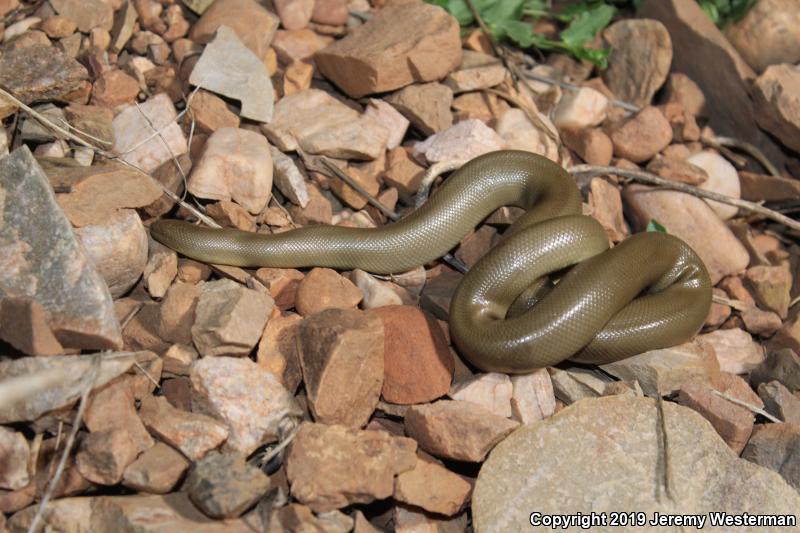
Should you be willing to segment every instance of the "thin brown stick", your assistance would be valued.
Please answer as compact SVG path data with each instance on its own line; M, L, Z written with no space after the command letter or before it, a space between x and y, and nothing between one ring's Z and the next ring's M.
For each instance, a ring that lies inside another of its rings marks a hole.
M687 184L666 179L646 171L625 169L611 166L584 165L571 166L568 170L571 174L577 174L587 176L596 176L608 174L612 174L621 176L645 183L656 185L706 199L738 207L744 210L761 215L769 219L782 224L792 229L800 231L800 223L773 210L756 203L727 196L711 191L707 191Z
M708 139L703 139L704 142L710 142L712 146L736 148L748 154L754 159L772 176L781 176L778 170L759 148L752 144L742 140L731 137L723 136L716 136Z
M399 220L399 215L384 205L376 198L362 187L345 172L324 156L320 156L320 161L327 170L343 181L349 186L355 190L361 195L373 206L390 219L394 221Z

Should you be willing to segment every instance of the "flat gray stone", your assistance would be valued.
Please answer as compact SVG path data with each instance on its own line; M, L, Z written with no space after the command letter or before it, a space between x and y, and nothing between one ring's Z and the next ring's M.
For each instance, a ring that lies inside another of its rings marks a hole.
M656 528L649 524L656 512L660 515L692 513L706 519L703 531L732 531L731 527L710 527L709 513L795 516L800 505L800 495L777 473L739 458L719 437L709 423L693 410L665 401L661 415L655 399L626 396L611 396L579 401L549 418L520 428L495 447L479 473L472 500L474 527L480 533L531 531L531 512L559 515L630 511L643 512L648 527L635 527L627 530L687 531L688 527L675 525ZM784 527L762 526L735 527L736 532L789 531ZM592 527L594 533L626 530L609 524Z
M68 348L91 349L119 349L123 346L120 325L115 314L109 289L79 245L69 222L58 205L47 177L28 149L25 145L0 161L0 300L6 297L30 298L41 304L48 313L48 325L62 346Z

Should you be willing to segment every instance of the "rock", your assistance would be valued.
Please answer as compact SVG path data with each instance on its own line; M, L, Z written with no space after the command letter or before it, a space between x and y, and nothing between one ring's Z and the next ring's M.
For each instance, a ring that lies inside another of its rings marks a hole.
M800 469L795 458L800 447L800 426L788 424L767 424L757 426L742 454L742 458L779 473L786 481L790 485L797 490L800 486Z
M670 233L682 239L698 253L705 265L714 284L725 276L742 272L749 263L749 254L739 241L714 212L707 203L700 199L680 192L657 190L644 186L632 185L623 188L623 197L630 210L637 231L643 231L650 220L657 220Z
M67 17L59 15L53 15L43 20L40 27L51 39L60 39L69 36L74 33L77 28L76 23L71 19Z
M512 417L511 400L513 390L512 383L508 375L497 373L488 373L472 376L466 380L456 382L452 386L448 396L454 400L468 402L482 406L497 416L508 418Z
M399 147L407 131L410 121L406 118L391 105L382 99L369 98L367 106L365 110L364 115L371 118L376 122L386 128L389 133L387 144L387 149L394 150Z
M443 83L451 88L454 93L460 93L478 90L495 86L501 84L505 79L507 72L501 61L491 55L469 50L463 50L461 63L457 70L449 73Z
M388 306L395 306L415 303L413 296L405 289L389 281L381 281L361 270L357 269L351 273L351 279L363 294L362 309L375 309Z
M279 22L278 18L254 0L215 0L199 20L193 25L189 35L191 40L200 43L207 43L211 41L220 26L226 26L233 30L241 40L259 59L264 58L276 32Z
M631 382L635 381L639 383L644 393L649 396L658 397L669 395L680 389L683 384L696 382L713 385L719 380L720 365L712 349L695 343L686 343L675 347L651 351L601 366L602 370L622 380Z
M429 163L451 160L470 160L480 155L505 148L505 141L493 130L477 119L469 119L460 122L443 131L430 136L424 141L416 144L414 150L425 157Z
M245 356L250 353L258 341L274 304L271 297L261 292L246 288L230 279L224 279L206 283L202 288L195 312L195 321L191 328L192 340L202 356Z
M770 66L782 63L797 63L800 59L800 33L798 29L800 22L800 16L791 0L761 0L754 3L741 19L728 26L725 30L725 35L732 45L753 70L760 73Z
M511 108L502 114L497 122L496 131L505 142L507 148L528 151L542 155L554 161L559 161L559 148L556 142L559 133L547 116L537 112L536 116L540 124L534 125L523 109ZM543 128L549 129L549 134L541 129Z
M347 172L354 182L358 184L361 188L374 197L378 195L380 188L380 184L378 180L378 174L382 169L384 161L382 153L379 158L372 162L359 166L352 165L347 168ZM362 209L367 206L367 198L342 180L335 177L330 183L330 190L344 203L354 209Z
M125 470L136 458L142 450L141 443L132 438L128 430L124 428L117 428L97 432L93 432L83 438L75 457L75 463L78 470L83 477L92 482L102 485L115 485L121 481Z
M780 201L800 199L800 181L790 178L760 174L744 171L740 171L739 175L741 187L741 195L742 199L753 201Z
M629 19L616 22L603 31L603 38L612 49L608 60L609 66L603 73L603 80L616 97L622 100L641 107L649 105L656 91L666 82L672 60L672 44L668 30L662 23L656 20L638 19Z
M208 91L204 90L199 90L192 95L188 101L188 106L191 110L193 118L196 122L197 127L199 131L210 134L221 128L238 128L240 123L239 117L229 109L227 104L223 99Z
M270 528L282 531L321 531L333 533L348 533L353 530L354 520L347 515L337 510L329 511L315 516L309 507L296 503L292 503L273 511L270 520Z
M189 461L180 453L168 445L158 441L154 446L144 452L132 463L125 469L122 481L124 486L137 491L155 494L164 494L170 492L182 477L190 465Z
M268 322L259 344L257 356L257 361L260 366L275 376L278 380L289 392L294 393L302 380L302 372L298 352L298 336L299 328L302 318L298 315L290 314L290 315L271 318Z
M561 130L561 138L565 145L572 150L589 165L609 166L613 153L613 145L609 136L599 128L589 128L573 129L567 128Z
M282 310L290 309L295 307L297 290L300 283L305 277L303 273L295 269L267 268L259 268L255 274L256 279L267 289L275 301L275 305Z
M668 102L659 108L672 127L673 135L673 142L682 142L687 143L700 141L701 135L701 131L694 116L683 108L682 104L675 102Z
M460 514L452 518L443 518L438 515L424 512L416 507L398 504L393 507L392 518L393 524L397 533L413 533L418 531L435 532L454 532L466 531L468 528L468 517L466 512Z
M687 162L704 170L709 178L698 186L702 189L718 193L735 198L740 198L741 192L738 174L734 166L716 152L710 150L706 150L694 154L688 158ZM723 220L735 217L738 211L738 207L713 201L706 201Z
M302 61L313 63L313 57L316 52L322 49L334 40L330 37L321 35L309 29L301 29L303 30L290 31L278 30L272 44L272 49L276 51L277 58L280 62L288 65Z
M463 275L457 272L449 271L441 274L428 281L425 285L421 294L421 303L423 308L441 320L448 320L450 304L454 293L457 287L463 279Z
M769 351L764 361L751 372L750 380L754 387L773 381L778 381L788 388L792 393L800 391L800 357L792 350L786 348L774 351Z
M0 4L0 16L6 17L5 16L12 11L16 10L20 5L19 0L3 0Z
M384 337L384 373L382 395L386 401L403 405L428 402L445 395L449 391L454 369L454 361L445 337L440 327L430 315L414 307L408 306L389 306L373 310L383 323Z
M131 533L135 531L184 531L207 532L219 528L221 523L207 517L194 506L185 492L177 492L166 495L150 495L146 494L119 496L100 496L62 499L52 502L62 505L57 507L47 520L46 524L55 524L55 529L62 531L84 531L90 524L93 531L114 531L122 533ZM231 519L224 522L225 532L240 533L251 532L253 527L259 529L263 526L256 512L235 520ZM29 513L20 524L26 527L34 513ZM30 508L35 512L35 506Z
M758 387L758 395L764 403L766 411L785 423L800 426L800 397L795 396L782 384L778 381L774 381L767 383L761 383Z
M453 98L453 92L449 87L435 82L410 85L385 97L384 101L392 105L410 121L412 125L420 131L423 135L428 136L446 129L452 125L453 119L450 109Z
M159 337L168 342L180 343L188 345L192 342L191 328L195 321L195 314L197 303L202 291L197 285L176 281L167 290L161 302L157 332Z
M670 74L664 89L665 97L667 103L674 102L679 103L686 112L696 117L705 116L705 97L700 87L685 74L679 72L675 72Z
M612 242L620 242L631 233L630 232L624 219L621 197L619 189L602 178L593 178L590 183L589 204L591 210L589 214L601 224Z
M180 344L173 344L166 352L163 357L163 371L165 375L178 376L189 376L193 364L198 358L198 352L191 346Z
M660 408L654 399L623 396L612 396L578 402L546 420L522 427L497 446L481 469L472 499L474 527L478 532L525 531L530 529L531 509L536 509L533 517L538 521L550 514L603 512L614 511L622 506L644 512L648 521L658 512L661 516L680 512L690 506L699 513L724 512L730 515L771 513L790 514L800 502L800 497L776 474L735 457L703 418L685 408L665 401ZM669 498L664 497L664 473L658 469L666 454L670 467ZM510 493L522 506L510 512L503 505ZM660 430L666 433L670 447L665 449L662 444L664 437ZM761 526L744 529L755 532L764 530ZM602 463L606 468L593 468Z
M140 90L139 84L136 79L126 74L120 70L110 70L105 72L94 82L92 92L91 103L95 105L111 109L117 108L121 106L133 104L135 102Z
M126 293L134 286L141 276L147 263L148 237L140 218L136 211L128 209L121 209L101 224L87 226L74 230L86 253L105 282L113 298L118 298Z
M329 309L314 314L301 323L298 334L298 351L308 398L309 407L316 421L329 424L339 424L355 428L364 426L374 411L380 395L384 371L384 336L382 321L375 314L354 310Z
M778 145L756 127L754 106L748 93L750 81L755 75L752 71L697 3L691 0L666 0L662 2L649 1L637 12L637 16L659 20L668 28L673 46L673 56L672 71L685 74L698 85L706 97L706 113L710 120L709 124L717 134L732 136L756 145L776 164L781 165L786 156L782 154ZM731 108L738 111L731 114Z
M337 26L343 25L347 23L349 16L347 4L344 0L315 0L312 16L312 20L317 23L326 25Z
M143 272L144 283L150 295L155 298L159 298L164 296L168 288L177 274L177 253L173 250L151 239L149 242L149 256Z
M361 291L346 278L331 269L323 268L313 268L300 282L297 289L296 300L297 312L303 316L309 316L327 309L354 309L363 298Z
M744 281L760 307L776 313L784 320L788 315L788 308L790 301L790 291L792 284L792 276L785 268L778 266L754 266L745 271Z
M511 108L503 99L493 94L482 91L462 94L454 98L452 107L454 112L454 121L458 122L469 119L478 119L487 124L495 122L501 116Z
M49 179L50 185L56 188L69 190L69 192L57 194L56 200L73 227L80 228L90 225L106 225L122 209L130 209L146 207L159 199L163 191L154 180L119 163L111 162L96 164L89 167L83 167L68 163L43 160L41 164Z
M125 161L140 168L149 173L171 159L187 152L188 148L186 139L179 125L174 121L178 115L167 93L161 93L136 106L127 106L114 118L113 123L115 141L114 150ZM154 131L160 132L159 136L153 136Z
M26 47L7 50L0 55L0 84L22 102L28 104L37 102L66 99L72 94L82 89L88 76L86 69L78 62L52 47L44 45L35 44ZM8 116L15 111L16 105L3 99L0 102L0 116Z
M487 409L468 402L441 400L431 404L423 404L410 407L405 416L405 432L419 443L422 449L438 457L463 461L478 462L482 461L492 448L516 428L518 423L496 415Z
M277 0L275 3L275 9L281 21L282 26L288 30L297 30L305 28L310 22L315 3L315 0Z
M460 476L435 463L424 460L417 460L416 465L413 469L399 474L395 482L394 499L412 505L419 507L429 512L452 516L459 512L467 502L472 490L472 485Z
M0 427L0 453L4 459L0 468L0 488L8 490L17 490L27 486L30 481L30 477L28 471L28 465L30 457L30 448L23 434L6 427Z
M397 147L389 152L387 156L386 169L382 177L383 181L388 185L396 188L402 200L406 203L410 203L413 196L415 196L421 183L425 169L414 160L407 149L403 147Z
M742 374L750 372L764 360L764 350L757 341L753 340L752 336L739 328L723 330L717 330L697 337L698 342L707 343L713 346L722 371L734 374Z
M220 453L213 450L195 465L186 482L186 489L189 497L196 506L207 515L216 518L229 518L238 517L259 500L271 487L270 479L257 467L247 463L244 456L238 453Z
M761 310L754 306L748 308L741 312L741 317L746 330L751 334L765 336L765 337L772 336L777 330L781 328L782 322L779 316L775 313Z
M121 380L116 380L103 388L93 392L91 396L84 415L84 422L87 429L92 433L102 433L110 430L123 429L124 433L138 448L137 453L148 449L155 444L137 414L135 407L135 384L133 379L127 377Z
M268 203L271 193L273 173L273 163L268 142L263 136L255 132L236 128L220 128L207 139L203 154L194 167L189 180L188 189L194 196L219 200L234 200L253 214L259 214Z
M551 416L555 411L556 401L550 376L546 369L540 369L532 373L516 375L510 377L512 385L512 397L510 402L513 419L523 424L528 424Z
M320 72L350 96L356 99L368 94L395 90L415 82L426 82L441 79L457 67L461 61L461 46L458 23L454 18L439 7L421 3L402 3L385 7L374 14L368 22L350 31L347 37L331 44L316 54L315 59Z
M800 143L797 139L800 134L800 105L796 100L795 96L800 88L800 69L790 64L781 64L768 67L761 76L756 79L752 89L756 112L755 119L761 127L775 136L786 146L796 151L800 151Z
M52 0L51 4L57 13L77 23L77 27L81 32L86 33L95 28L101 28L107 30L111 30L113 22L113 8L107 3L100 0Z
M692 185L700 185L709 179L709 175L705 168L692 163L687 160L672 156L656 156L647 164L647 170L664 178ZM720 205L723 209L731 206L708 201L708 203L713 206ZM722 172L727 174L727 170Z
M332 219L332 207L331 202L326 196L322 194L317 186L312 184L307 183L309 195L309 202L305 208L301 208L298 206L290 206L288 210L293 220L297 223L306 225L309 224L330 224ZM279 213L283 216L283 212Z
M47 322L48 315L42 304L32 298L6 297L0 300L0 338L18 350L29 355L56 355L64 353L64 349L55 337Z
M218 223L222 227L226 227L238 229L244 231L255 232L257 229L257 224L255 218L243 207L229 200L224 200L213 204L209 204L206 209L206 213Z
M301 416L300 408L292 397L274 376L247 358L211 357L198 360L193 367L191 376L193 410L207 414L225 422L230 432L225 448L246 454L250 454L261 445L276 441L290 419Z
M224 425L210 417L200 413L191 413L174 407L163 397L156 397L148 396L142 400L139 416L149 431L168 444L178 449L188 458L193 461L199 460L211 450L220 446L228 436L228 431Z
M233 99L241 100L242 106L240 116L261 122L269 122L273 115L273 89L270 77L262 60L264 54L260 55L251 50L250 44L239 39L236 29L223 25L218 28L214 40L206 46L200 58L195 65L189 78L189 83ZM227 0L222 3L242 3L243 0ZM202 18L194 28L201 24Z
M576 90L565 92L553 111L553 122L557 128L585 128L599 125L607 116L608 98L598 91L588 87L582 87Z
M302 425L291 446L286 461L286 474L294 497L318 513L344 507L356 503L368 503L374 500L387 498L394 493L395 475L411 470L417 462L415 442L410 438L393 436L386 431L357 430L338 425L315 424L306 422ZM322 471L326 472L325 476L318 475Z
M712 301L709 313L704 323L704 327L717 328L723 324L730 316L732 310L730 306L718 303ZM713 288L713 295L724 298L726 297L726 293L721 289L717 288Z
M747 442L753 429L754 416L753 412L746 408L714 394L714 388L696 383L688 383L681 386L677 398L677 402L696 411L709 421L719 434L737 455L741 453ZM723 372L717 390L727 395L762 409L764 404L743 379L735 375Z
M4 217L0 226L0 256L5 258L3 271L4 275L0 277L0 299L9 297L28 298L39 302L48 314L48 325L61 346L69 348L104 349L120 348L122 344L121 334L108 289L76 241L72 228L58 207L47 179L27 148L23 147L0 161L0 189L6 194Z
M304 176L293 159L274 147L270 146L270 152L273 163L273 174L274 184L287 199L296 205L302 208L306 207L310 201L308 189Z
M553 367L549 370L555 396L559 400L565 405L569 405L581 399L598 397L604 395L610 381L597 371L577 367L566 370L561 370Z
M672 140L672 128L668 121L658 109L653 107L646 107L641 111L634 115L612 131L610 136L614 147L614 155L638 163L649 160L660 151L668 146Z
M388 138L388 130L371 118L361 114L337 100L325 92L317 89L309 89L282 98L276 105L272 121L263 128L267 136L282 152L295 151L299 148L311 154L318 154L343 159L371 160L377 158L385 151Z

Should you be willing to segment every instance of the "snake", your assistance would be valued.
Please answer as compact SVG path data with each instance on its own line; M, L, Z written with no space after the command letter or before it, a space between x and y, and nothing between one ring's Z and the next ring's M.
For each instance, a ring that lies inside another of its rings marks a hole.
M606 231L594 218L582 214L582 197L576 181L564 168L543 156L524 151L500 150L476 157L449 176L425 204L392 224L371 228L311 225L273 234L203 227L184 221L160 219L150 225L152 238L184 255L203 262L248 267L360 269L377 274L399 273L432 262L450 251L483 220L501 206L518 206L525 212L501 234L498 242L470 268L453 293L448 315L451 337L460 354L476 367L487 372L526 373L565 361L601 365L646 352L687 342L701 329L711 306L712 284L702 259L682 239L664 232L637 232L611 248Z

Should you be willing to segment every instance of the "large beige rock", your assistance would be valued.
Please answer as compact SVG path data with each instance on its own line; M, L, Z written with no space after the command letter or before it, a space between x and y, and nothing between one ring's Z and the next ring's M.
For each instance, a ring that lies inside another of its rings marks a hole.
M279 24L279 18L263 7L255 0L215 0L203 15L192 27L190 38L196 42L207 43L212 39L218 27L222 25L227 26L234 30L244 44L254 52L257 57L264 58L271 43Z
M234 200L253 214L259 214L270 199L273 179L273 163L269 144L264 136L256 132L235 128L220 128L207 139L203 154L194 167L188 183L188 191L198 197L219 200Z
M708 177L698 188L725 195L737 199L741 197L741 186L736 168L718 153L710 150L705 150L692 155L686 160L689 164L694 165L704 170ZM738 213L738 208L732 205L706 200L715 212L724 220L733 218Z
M712 282L716 284L723 277L743 271L749 263L749 254L742 244L719 218L707 203L700 199L681 192L654 189L638 185L631 185L624 189L623 196L632 214L637 231L644 230L650 220L656 220L671 234L678 236L689 244L701 258L709 272Z
M618 99L640 106L646 106L650 103L655 93L665 81L669 72L672 59L672 43L666 27L658 20L636 19L628 19L614 23L603 32L603 37L612 49L609 59L609 68L603 72L603 79L608 87Z
M706 519L703 530L730 531L730 527L709 527L708 513L792 515L800 504L800 495L776 473L738 458L718 436L710 424L692 410L667 402L660 407L654 399L625 396L581 400L548 419L522 427L497 446L481 469L474 492L472 506L475 529L484 533L530 531L531 518L539 519L545 514L559 515L634 509L645 514L648 521L657 513L661 515L695 513ZM780 527L746 526L736 530L756 532L786 530ZM674 526L645 529L682 532L686 527ZM602 532L618 531L617 527L598 525L591 530ZM513 495L514 507L508 508L509 495Z
M800 151L800 100L798 96L800 92L800 68L789 64L780 64L768 67L761 76L757 78L753 87L753 94L757 111L756 120L760 126L774 135L786 146L796 151Z
M347 37L333 43L315 55L315 60L320 72L353 98L358 98L368 94L398 89L413 82L435 81L443 78L460 64L462 55L458 21L441 8L421 2L392 4L377 11L367 23L351 31Z
M758 0L742 19L726 28L725 33L727 38L753 70L760 73L771 65L782 63L797 63L800 59L800 11L795 0Z

